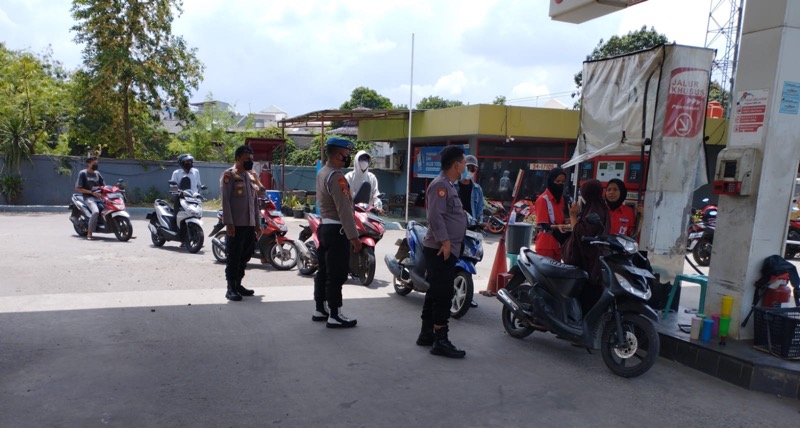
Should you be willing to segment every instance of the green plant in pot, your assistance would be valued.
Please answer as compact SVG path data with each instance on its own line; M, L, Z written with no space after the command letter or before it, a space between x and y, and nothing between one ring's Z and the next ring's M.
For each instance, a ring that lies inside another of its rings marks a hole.
M300 218L300 219L304 218L304 206L301 201L300 201L295 197L293 197L292 203L291 208L292 206L293 214L294 218Z

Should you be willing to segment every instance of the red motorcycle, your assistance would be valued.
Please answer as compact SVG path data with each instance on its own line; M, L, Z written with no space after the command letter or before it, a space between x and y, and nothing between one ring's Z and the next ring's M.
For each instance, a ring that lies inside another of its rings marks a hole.
M484 217L482 222L484 230L493 234L501 234L506 227L509 217L508 211L501 201L492 200L488 200L485 205L484 212Z
M92 190L101 194L100 214L94 233L114 233L117 239L124 242L129 240L132 235L132 227L129 214L126 210L125 188L124 181L119 179L116 186L103 186ZM70 219L77 234L82 237L88 235L88 224L91 212L85 202L83 193L74 193L71 198L71 202L68 207L71 211Z
M367 286L373 281L376 267L375 256L375 246L382 238L385 231L383 220L373 213L374 209L363 204L356 204L355 209L355 221L359 239L362 245L362 249L358 254L350 256L350 275L358 279L362 285ZM309 226L302 226L297 246L300 252L298 264L300 273L304 275L313 275L318 269L317 249L319 244L317 231L320 223L320 217L315 214L309 214L307 218ZM305 245L299 244L305 241Z
M255 246L254 254L259 254L263 263L269 263L278 270L290 270L297 264L298 252L294 239L286 236L288 229L281 212L277 210L275 204L269 199L260 199L262 233ZM218 221L209 236L213 236L212 241L212 253L219 262L224 263L227 259L226 242L227 236L221 210L217 213Z
M800 241L800 220L791 220L789 223L789 227L787 239L789 241ZM784 256L785 259L790 260L794 258L800 251L800 245L792 244L787 243Z

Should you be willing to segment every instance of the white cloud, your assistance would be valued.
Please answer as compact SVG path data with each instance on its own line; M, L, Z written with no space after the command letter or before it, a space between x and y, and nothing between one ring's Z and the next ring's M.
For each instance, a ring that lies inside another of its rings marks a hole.
M461 94L464 88L468 83L468 80L463 71L455 71L438 79L433 87L433 92L436 94L444 94L453 96Z

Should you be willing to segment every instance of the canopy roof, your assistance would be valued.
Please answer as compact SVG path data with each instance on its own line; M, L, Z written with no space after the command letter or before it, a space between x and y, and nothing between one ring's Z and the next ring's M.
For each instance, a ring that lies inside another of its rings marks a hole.
M377 110L356 109L352 110L324 110L316 111L290 118L284 119L278 122L279 126L283 128L301 126L307 126L311 123L318 125L319 123L339 121L353 121L370 120L403 119L407 118L409 110L405 109L393 109ZM422 110L412 110L412 112L417 112Z

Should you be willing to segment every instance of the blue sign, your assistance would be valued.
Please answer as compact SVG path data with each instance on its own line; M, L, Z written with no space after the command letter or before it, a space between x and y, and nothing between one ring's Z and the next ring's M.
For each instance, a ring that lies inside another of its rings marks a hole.
M800 83L787 81L784 81L781 98L779 113L797 115L800 108Z
M439 155L440 151L446 146L422 146L414 149L413 170L413 177L418 178L435 178L441 171L441 163ZM469 146L459 145L465 150L465 154L469 154Z

